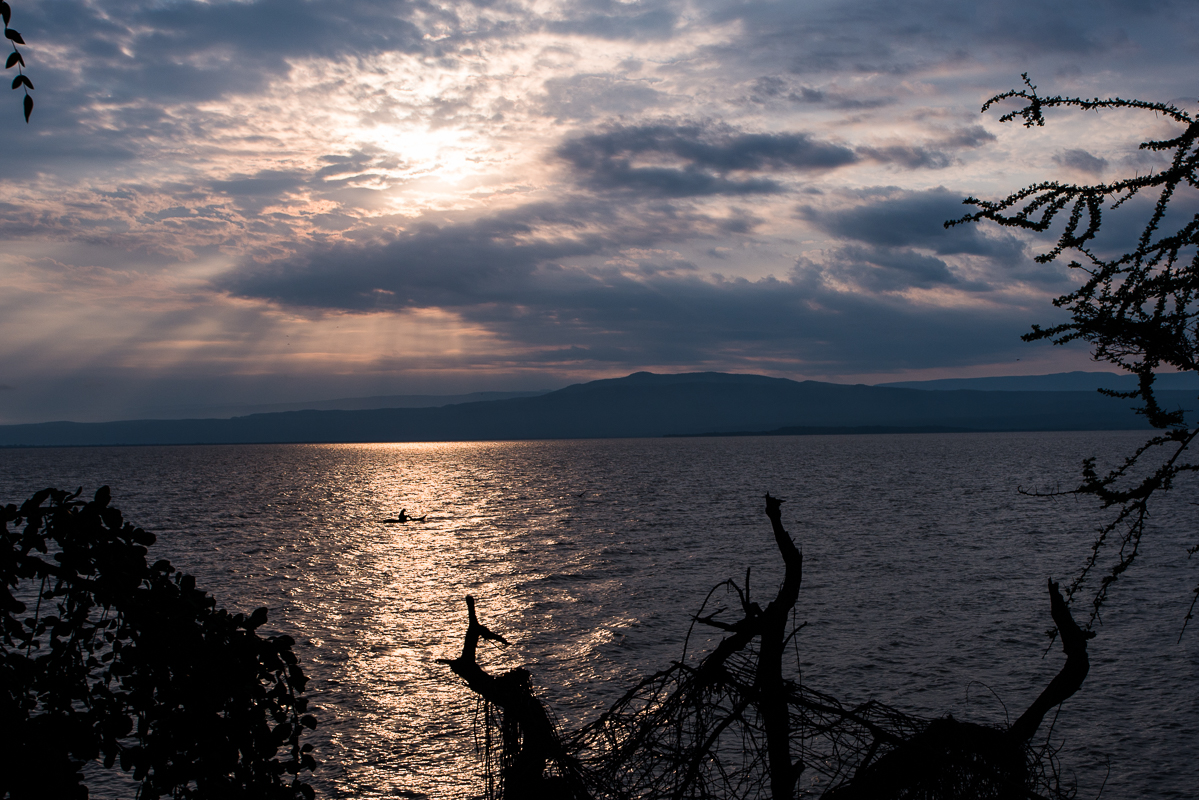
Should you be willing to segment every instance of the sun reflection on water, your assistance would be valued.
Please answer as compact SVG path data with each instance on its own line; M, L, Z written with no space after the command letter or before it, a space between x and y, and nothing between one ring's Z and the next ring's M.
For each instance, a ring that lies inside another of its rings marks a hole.
M433 797L460 796L477 790L473 754L454 744L470 740L475 700L435 659L456 656L465 622L464 595L474 594L488 622L520 641L523 621L537 610L517 585L547 578L513 529L550 524L563 507L553 499L534 495L511 470L511 459L485 452L509 449L486 444L407 444L352 447L358 480L347 505L357 524L343 528L336 546L338 565L317 579L322 603L340 597L343 612L326 616L328 630L340 632L340 648L328 641L321 650L341 653L328 682L333 695L345 690L358 696L345 706L358 709L352 718L332 722L331 743L347 755L368 749L378 755L367 761L346 759L341 766L341 790L378 796L387 792L422 791ZM521 647L482 653L490 669L503 670L521 665ZM401 509L426 521L388 525ZM322 613L314 603L303 610L305 615Z

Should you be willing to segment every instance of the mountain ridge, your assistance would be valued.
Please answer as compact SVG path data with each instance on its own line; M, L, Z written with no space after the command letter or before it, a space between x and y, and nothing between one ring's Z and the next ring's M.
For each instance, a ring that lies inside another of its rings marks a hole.
M971 378L952 378L918 381L903 381L882 383L874 385L889 388L910 388L928 391L965 390L1006 391L1094 391L1100 388L1127 391L1137 388L1139 380L1136 375L1106 371L1071 371L1073 372L1036 375L1002 376ZM1155 389L1171 391L1199 391L1199 375L1192 373L1165 373L1157 375Z
M0 426L0 446L81 446L94 445L450 441L644 437L774 431L783 428L924 428L989 430L1106 430L1148 428L1144 421L1130 410L1131 401L1107 397L1094 392L922 391L917 389L838 384L716 372L661 374L643 372L620 378L576 384L542 395L432 407L361 410L306 410L254 414L230 419L138 420L103 423L58 422ZM1161 400L1169 406L1195 407L1194 393L1164 392Z

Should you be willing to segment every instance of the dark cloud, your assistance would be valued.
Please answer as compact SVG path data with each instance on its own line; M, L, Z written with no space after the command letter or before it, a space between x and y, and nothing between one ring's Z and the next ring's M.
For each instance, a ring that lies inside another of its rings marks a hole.
M899 292L911 288L950 287L959 291L974 293L1000 290L1015 282L1042 286L1046 291L1058 291L1070 278L1064 265L1035 265L1031 256L1045 244L1023 239L993 226L974 224L944 228L945 221L962 217L965 210L960 195L940 188L919 192L885 189L861 192L858 201L836 208L799 207L798 215L841 243L827 249L821 262L814 266L831 280L850 284L869 292Z
M728 178L729 173L745 173L771 170L808 171L826 170L851 163L857 159L849 148L815 139L807 134L751 134L711 129L696 125L680 126L655 125L622 127L565 141L556 153L573 168L580 183L599 190L621 189L672 197L772 193L782 191L782 186L772 179L757 177Z
M500 295L510 296L524 289L532 272L541 264L551 260L601 252L607 244L592 234L543 240L532 236L535 225L558 221L569 227L581 223L579 217L565 218L563 209L531 208L512 213L456 225L440 226L425 224L381 243L316 245L299 255L262 266L248 266L223 278L216 287L241 296L264 298L287 305L355 310L462 305Z
M234 217L223 208L215 206L176 206L142 214L141 219L148 222L159 222L170 219L194 221L204 219L226 221L231 221Z
M980 125L972 125L955 130L939 139L939 144L943 147L954 149L980 147L996 140L996 137Z
M567 348L538 350L531 353L529 357L530 361L560 364L587 362L604 363L629 363L631 354L627 349L606 347L586 347L572 346Z
M673 33L679 17L672 3L655 0L646 0L636 3L624 3L613 0L575 0L556 12L561 17L545 21L545 29L553 33L579 35L610 40L652 40L669 38Z
M780 0L747 0L737 3L711 3L711 19L717 23L737 22L742 28L742 40L727 46L749 54L789 54L790 72L806 76L826 75L901 76L928 69L993 56L1006 61L1017 55L1026 70L1032 64L1074 65L1080 57L1102 56L1109 70L1112 62L1161 57L1173 48L1189 49L1188 32L1194 29L1198 9L1192 4L1169 2L1133 6L1123 0L1066 0L1056 3L1022 0L999 4L964 4L947 0L919 0L907 3L862 0L813 6ZM1170 45L1147 52L1143 46L1145 30L1152 30L1157 43Z
M779 97L784 95L788 89L788 84L783 80L775 76L763 76L756 81L754 85L754 91L759 95L765 97Z
M971 209L962 204L962 196L943 188L924 191L888 191L881 197L869 198L859 204L828 210L807 206L799 207L800 216L832 236L877 247L905 247L926 249L941 255L961 254L983 256L1005 265L1014 265L1027 260L1022 242L1011 234L988 232L980 225L958 226L945 230L944 221L961 217Z
M312 246L303 253L265 265L248 264L222 278L219 287L236 295L318 310L345 311L434 307L448 310L514 346L513 363L539 364L601 362L627 365L728 363L730 355L796 367L801 363L843 372L908 368L992 358L1015 350L1030 320L1025 309L996 307L989 310L932 309L907 302L896 294L906 288L945 286L973 292L989 287L963 280L943 258L902 248L863 244L843 246L822 266L802 261L785 280L706 277L685 260L648 253L637 265L612 266L613 232L639 218L644 228L626 233L621 244L640 238L645 247L698 230L696 218L675 229L667 210L638 206L628 218L599 218L603 210L564 203L560 207L538 206L475 222L420 228L391 240L356 245ZM586 235L546 237L542 230L556 230L570 219L589 231ZM842 288L847 279L857 285L852 292Z
M908 169L943 169L953 164L954 160L951 155L942 151L918 146L894 145L883 147L859 147L856 152L863 157L882 163L891 163L900 165Z
M290 69L289 59L311 57L338 59L391 51L416 52L426 49L422 30L410 19L420 4L401 0L346 0L336 3L320 3L309 0L261 0L215 3L132 0L113 6L70 0L59 0L21 8L26 40L57 43L70 53L87 53L89 67L82 77L89 93L127 100L158 98L202 100L251 91ZM422 14L442 17L443 24L453 20L424 6ZM76 82L63 74L59 86Z
M520 313L501 318L492 307L484 321L471 309L458 309L468 319L477 319L509 341L558 352L564 360L578 360L582 349L628 365L728 363L729 358L811 370L819 364L834 372L923 367L935 364L970 363L972 359L1003 358L1019 349L1019 334L1028 329L1029 317L1022 309L931 309L878 293L833 291L816 274L799 271L789 278L704 280L696 276L655 276L639 280L576 269L540 277L533 293L522 298Z
M1091 175L1099 176L1106 170L1108 163L1106 159L1095 156L1083 149L1068 149L1054 156L1053 161L1062 166Z
M635 265L624 267L641 276L664 276L695 273L695 264L661 247L672 242L721 237L751 230L755 219L743 213L717 218L677 209L667 204L607 204L580 197L567 198L551 204L534 204L468 222L417 225L396 235L372 236L364 242L303 243L293 255L262 263L247 261L213 283L217 290L297 307L359 311L432 307L453 308L478 307L475 313L486 314L485 308L517 307L537 293L540 281L561 281L573 275L589 286L592 278L560 266L562 260L600 256L629 262L624 250L638 251ZM605 267L595 274L616 275L620 270Z
M695 168L678 169L659 167L631 167L626 160L612 159L595 164L591 172L581 182L590 188L598 190L627 190L643 195L659 195L667 197L693 197L711 195L730 195L771 194L783 191L782 185L773 180L764 178L730 179ZM576 163L581 168L585 165Z
M400 159L375 147L357 150L346 155L326 155L321 160L327 165L318 169L312 177L324 185L343 185L349 181L378 177L384 171L398 168L401 164Z
M895 98L881 97L858 98L836 90L819 88L805 85L792 86L788 81L776 76L762 76L753 85L753 99L761 103L768 99L782 99L793 103L812 104L836 109L849 110L871 109L896 103Z
M271 170L263 170L251 176L239 176L225 180L213 181L210 185L214 191L233 196L243 196L258 197L266 195L276 196L295 189L304 184L306 176L301 173Z
M901 291L911 288L931 288L935 286L948 286L976 291L985 291L991 287L980 283L969 284L959 279L944 260L911 249L899 248L849 246L834 250L823 270L826 275L855 285L872 292L888 292Z
M881 146L860 146L856 151L861 157L883 163L897 164L908 169L945 169L958 162L952 151L976 148L993 141L997 138L980 126L976 125L955 130L943 136L936 137L925 143L912 145L904 144Z

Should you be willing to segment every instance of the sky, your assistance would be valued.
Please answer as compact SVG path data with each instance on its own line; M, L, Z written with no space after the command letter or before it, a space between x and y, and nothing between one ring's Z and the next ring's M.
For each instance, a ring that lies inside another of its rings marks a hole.
M1005 3L760 0L480 0L457 2L250 0L245 2L14 0L11 27L19 31L36 107L26 125L18 90L0 108L0 423L182 416L207 407L378 395L545 389L636 372L728 371L849 383L1096 370L1085 348L1021 342L1030 326L1064 319L1051 301L1079 280L1066 265L1032 262L1043 242L986 224L944 230L942 222L968 212L965 196L996 199L1037 180L1096 182L1157 168L1161 159L1136 145L1178 130L1153 115L1052 112L1044 129L998 121L1010 103L982 115L982 102L1031 78L1042 93L1168 101L1196 112L1199 3L1012 0Z

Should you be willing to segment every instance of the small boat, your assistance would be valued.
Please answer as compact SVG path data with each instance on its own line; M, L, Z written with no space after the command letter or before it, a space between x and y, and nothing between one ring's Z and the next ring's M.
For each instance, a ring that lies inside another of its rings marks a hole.
M382 520L383 523L388 524L415 522L425 522L427 518L427 514L419 517L414 517L406 515L406 509L401 509L401 510L398 516L394 518L389 518Z

